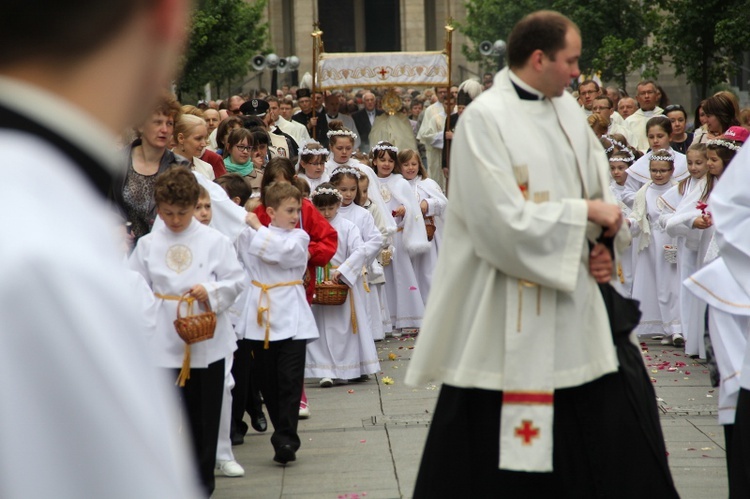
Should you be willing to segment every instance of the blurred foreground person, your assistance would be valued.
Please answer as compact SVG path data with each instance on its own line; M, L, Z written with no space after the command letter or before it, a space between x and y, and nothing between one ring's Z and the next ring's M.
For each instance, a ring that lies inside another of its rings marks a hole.
M69 498L200 497L187 445L177 436L176 399L166 380L156 372L145 346L148 324L133 297L153 298L138 277L124 270L123 253L115 238L117 225L105 197L117 168L116 134L144 120L154 108L158 94L170 84L185 41L189 2L181 0L128 0L61 2L8 0L0 7L0 39L4 46L15 47L0 58L0 148L2 152L0 197L16 214L0 219L0 341L0 374L4 379L0 391L0 498L52 497Z

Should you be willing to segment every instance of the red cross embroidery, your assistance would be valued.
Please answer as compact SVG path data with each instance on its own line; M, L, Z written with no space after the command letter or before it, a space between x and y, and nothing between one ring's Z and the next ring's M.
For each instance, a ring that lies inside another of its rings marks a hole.
M515 436L520 438L523 440L522 445L532 445L532 438L539 438L540 428L533 428L533 422L528 420L523 420L521 426L515 429Z
M380 71L376 72L381 75L381 79L383 79L383 81L388 73L388 72L383 66Z

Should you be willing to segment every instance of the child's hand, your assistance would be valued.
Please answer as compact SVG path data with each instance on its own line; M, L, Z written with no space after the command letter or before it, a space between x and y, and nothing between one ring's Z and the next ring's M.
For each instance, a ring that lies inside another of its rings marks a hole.
M427 202L426 200L422 200L420 203L420 207L423 215L425 215L427 212L429 207Z
M255 213L249 212L251 213L247 213L245 220L247 225L248 225L253 228L253 229L258 230L262 225L259 219Z
M332 282L340 284L341 282L341 272L337 271L334 271L330 278Z
M402 205L392 212L392 215L395 217L403 217L405 214L405 207Z
M207 290L201 285L197 284L190 289L190 294L198 301L204 303L208 302L208 298L209 299Z
M698 229L706 229L712 226L712 218L708 215L701 215L694 220L692 227Z

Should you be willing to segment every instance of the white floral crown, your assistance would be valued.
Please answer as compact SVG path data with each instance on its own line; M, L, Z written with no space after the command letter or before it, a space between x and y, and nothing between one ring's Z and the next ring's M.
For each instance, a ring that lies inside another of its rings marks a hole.
M381 141L371 149L372 152L379 151L391 151L397 154L398 154L399 150L396 146L388 145L383 141Z
M353 139L357 139L357 135L351 131L346 129L342 130L329 130L326 135L329 139L333 136L348 136L352 138Z
M350 167L341 167L334 169L331 175L331 177L332 177L338 174L348 173L353 175L358 179L362 178L361 177L361 173L358 169Z
M649 160L652 161L658 161L669 162L673 163L674 161L674 155L670 153L667 154L669 155L665 155L657 156L652 154L649 156Z
M323 187L324 188L318 188L310 194L313 199L318 195L328 194L329 195L333 195L339 199L339 201L343 200L342 194L336 189L327 188Z
M622 152L627 152L630 156L626 158L617 157L613 157L609 158L610 163L611 162L621 162L632 163L635 159L633 152L626 148L621 151Z
M715 139L707 141L706 145L709 146L714 145L724 147L736 152L740 150L741 146L738 145L732 142L721 139Z
M314 149L308 149L306 145L299 151L299 156L305 155L326 156L330 154L330 153L326 148Z

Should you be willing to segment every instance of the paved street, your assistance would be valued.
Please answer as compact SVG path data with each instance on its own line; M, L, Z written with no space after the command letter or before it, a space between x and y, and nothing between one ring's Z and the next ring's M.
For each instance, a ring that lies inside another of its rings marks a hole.
M251 429L243 445L233 447L237 460L246 468L246 476L241 478L218 476L215 498L294 498L351 499L407 498L411 495L428 426L438 393L438 387L431 385L414 388L406 386L403 381L414 344L413 338L391 339L378 343L382 373L365 383L320 389L314 381L305 384L313 416L300 422L301 448L297 455L298 460L285 468L274 463L269 431L261 435ZM723 431L716 419L718 392L710 387L707 368L700 362L687 358L677 348L661 346L658 341L648 341L644 353L650 376L654 378L671 468L682 499L726 498L727 492ZM392 378L393 384L385 384L385 377Z

